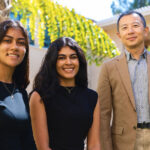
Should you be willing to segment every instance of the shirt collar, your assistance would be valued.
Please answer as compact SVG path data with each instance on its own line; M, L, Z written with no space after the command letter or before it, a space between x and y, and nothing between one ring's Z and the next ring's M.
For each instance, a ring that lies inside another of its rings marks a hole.
M125 53L126 55L127 61L131 61L129 60L134 59L131 54L130 52L125 49ZM147 54L147 50L145 49L144 48L144 52L140 55L145 59Z

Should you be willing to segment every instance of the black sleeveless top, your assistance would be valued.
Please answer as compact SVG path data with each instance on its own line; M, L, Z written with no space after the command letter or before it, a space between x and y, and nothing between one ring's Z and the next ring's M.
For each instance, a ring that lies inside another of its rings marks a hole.
M15 90L14 89L14 88L14 84L10 84L0 82L0 150L36 150L35 144L33 139L32 132L29 115L28 98L27 93L24 89L20 89L16 87ZM9 91L11 91L11 92L14 90L13 95L14 98L11 98Z
M48 127L50 148L52 148L52 150L83 150L84 148L84 141L92 124L93 118L93 113L95 106L96 105L98 96L96 92L92 90L87 88L75 87L70 91L72 92L68 92L65 87L60 86L57 91L55 95L52 99L48 101L44 101L47 117Z

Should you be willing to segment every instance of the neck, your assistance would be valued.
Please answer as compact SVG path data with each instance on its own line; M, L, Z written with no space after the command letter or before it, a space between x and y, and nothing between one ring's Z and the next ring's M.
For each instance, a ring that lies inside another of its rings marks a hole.
M5 66L4 68L4 66L0 64L0 70L3 70L1 71L0 72L0 81L7 83L12 83L12 77L14 72L14 68L7 67Z
M62 80L64 81L60 80L60 85L66 87L74 87L75 85L75 81L73 80Z
M144 51L144 47L140 47L132 49L126 48L127 51L131 53L132 57L137 60L139 59L141 55Z

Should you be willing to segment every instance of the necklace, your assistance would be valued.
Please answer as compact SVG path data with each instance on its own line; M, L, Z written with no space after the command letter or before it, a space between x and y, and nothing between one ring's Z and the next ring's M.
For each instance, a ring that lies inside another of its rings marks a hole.
M15 86L15 83L12 91L13 92L10 91L6 84L2 82L3 87L5 88L10 95L12 100L14 99Z
M71 93L74 88L75 87L64 87L67 91L70 95Z

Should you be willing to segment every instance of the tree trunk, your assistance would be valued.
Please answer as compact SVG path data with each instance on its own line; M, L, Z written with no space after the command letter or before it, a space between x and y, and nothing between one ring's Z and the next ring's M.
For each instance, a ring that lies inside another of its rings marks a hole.
M0 22L8 18L11 7L11 3L10 5L11 1L12 0L0 0Z

